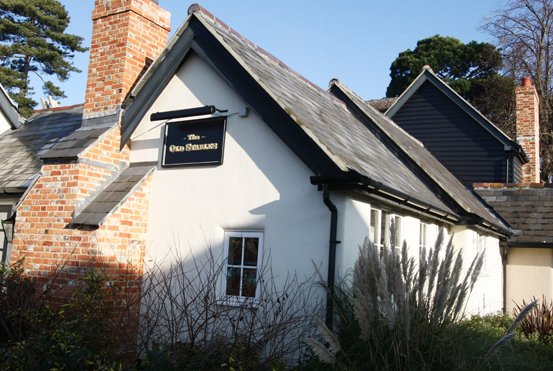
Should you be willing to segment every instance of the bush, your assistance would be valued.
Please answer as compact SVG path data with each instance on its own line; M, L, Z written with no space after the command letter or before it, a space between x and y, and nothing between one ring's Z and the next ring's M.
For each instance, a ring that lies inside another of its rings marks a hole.
M17 311L16 303L26 304L14 319L13 315L4 320L4 328L9 326L7 321L13 320L18 329L24 329L17 332L12 331L4 340L0 349L0 364L3 370L104 370L119 369L119 364L110 360L114 356L113 352L117 339L111 323L113 306L105 305L113 298L113 290L106 290L104 286L105 278L90 270L80 281L70 299L64 304L60 305L53 301L48 289L39 294L33 288L32 282L24 276L20 262L11 268L3 267L4 279L1 283L5 284L3 292L25 293L29 295L26 300L16 296L15 300L3 296L0 306Z
M306 346L302 339L315 329L310 320L318 309L317 288L308 277L303 283L297 276L290 274L279 277L282 283L277 286L268 260L258 278L261 295L258 300L240 305L229 305L220 301L221 274L224 264L208 251L207 258L201 261L191 257L169 256L170 264L152 263L149 270L141 277L131 274L112 277L101 269L85 268L71 269L72 278L79 274L69 285L59 285L55 276L44 286L39 286L24 275L21 262L11 267L0 267L0 312L4 315L0 320L0 369L5 370L188 370L283 370L302 355ZM132 290L141 284L142 290ZM136 272L130 267L128 272Z
M537 333L540 340L547 343L551 343L553 332L553 301L547 302L546 297L543 295L541 303L537 305L535 309L529 313L527 317L522 321L520 326L523 333L527 336ZM521 306L515 303L516 307L512 312L516 316L527 305L523 299ZM533 300L536 300L534 296Z
M319 320L318 327L323 339L329 346L325 347L321 341L313 339L308 340L320 360L330 364L335 363L350 370L360 369L389 370L434 370L455 369L468 367L472 361L457 351L451 329L452 325L462 318L465 302L475 283L482 263L482 257L478 257L473 261L464 277L461 277L462 265L461 251L455 251L451 239L442 255L444 232L442 227L434 248L423 252L417 267L413 258L408 257L406 242L399 253L387 245L380 249L368 240L364 243L355 266L351 289L335 290L338 316L338 338ZM392 225L392 242L395 233Z

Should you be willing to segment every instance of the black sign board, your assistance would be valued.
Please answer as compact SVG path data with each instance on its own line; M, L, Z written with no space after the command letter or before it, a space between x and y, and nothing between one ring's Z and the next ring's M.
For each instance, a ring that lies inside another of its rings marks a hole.
M222 164L223 158L224 141L226 128L226 118L211 118L211 119L191 121L184 121L166 124L165 140L162 166L167 167L173 166Z

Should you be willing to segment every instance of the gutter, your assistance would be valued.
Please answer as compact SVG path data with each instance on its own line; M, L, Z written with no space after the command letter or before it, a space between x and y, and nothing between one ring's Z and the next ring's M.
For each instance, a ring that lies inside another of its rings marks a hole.
M312 176L310 179L312 185L328 185L337 190L352 190L371 195L376 195L386 199L394 201L402 205L408 206L426 214L429 214L436 218L444 219L451 223L456 223L461 221L461 217L441 208L428 203L417 198L399 191L373 179L359 174L346 174L342 175L318 176Z

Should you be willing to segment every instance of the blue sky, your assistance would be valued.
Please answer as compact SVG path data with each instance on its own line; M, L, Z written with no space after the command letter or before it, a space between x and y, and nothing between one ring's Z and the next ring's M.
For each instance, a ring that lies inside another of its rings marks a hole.
M477 29L483 18L492 14L499 4L494 0L422 0L418 1L398 0L344 0L340 2L327 0L284 0L274 1L252 0L203 0L199 4L250 40L269 52L312 82L325 89L332 78L338 78L364 99L382 98L390 81L389 67L399 53L407 49L414 49L418 40L438 34L457 38L465 43L471 40L493 42L491 38ZM66 32L85 37L84 45L89 46L92 28L91 14L94 4L94 0L62 0L71 17L71 23ZM68 98L60 100L62 106L84 103L88 53L81 53L73 59L74 64L84 72L70 76L69 80L61 85ZM186 18L188 7L193 3L180 0L159 0L159 5L171 13L172 29L171 35ZM36 85L34 98L37 102L42 94L40 85ZM38 77L32 76L33 85L39 83Z

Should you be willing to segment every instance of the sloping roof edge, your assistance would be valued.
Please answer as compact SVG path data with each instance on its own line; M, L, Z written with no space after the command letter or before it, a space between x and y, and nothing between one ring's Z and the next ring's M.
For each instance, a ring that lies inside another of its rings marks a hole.
M17 109L14 103L2 85L0 83L0 109L6 118L10 125L12 129L17 129L23 124L23 120L18 113Z
M499 230L501 235L511 235L514 231L510 227L498 214L493 212L481 198L473 191L462 186L463 190L470 193L471 197L475 197L490 214L499 220L493 221L489 218L483 218L482 215L478 215L476 211L452 192L448 190L447 184L444 184L432 174L413 156L407 151L391 136L383 129L369 116L363 113L363 108L367 108L372 111L378 114L377 110L373 107L365 104L363 99L337 79L332 79L329 86L329 91L339 94L339 98L345 101L349 108L350 103L358 109L351 108L371 122L382 131L381 136L385 136L388 140L383 140L393 144L392 152L396 153L399 152L422 171L429 178L426 180L434 183L434 187L438 187L465 213L465 217L474 222L494 231L496 234ZM413 142L424 148L424 145L418 140L406 132L388 117L384 115L383 119L388 120L390 124L410 138ZM500 225L496 222L502 222L505 225ZM437 158L436 163L441 163ZM443 171L448 171L445 167ZM346 96L343 99L342 95Z
M202 12L207 17L217 19L197 4L193 4L189 9L191 13L177 32L170 42L150 68L151 73L144 76L132 93L134 99L128 101L122 119L122 134L121 147L127 142L145 114L182 64L191 50L195 52L217 73L221 75L215 64L204 51L198 40L197 36L190 27L193 20L197 20L210 35L217 40L222 48L231 55L236 62L280 108L286 116L293 120L298 129L302 131L304 136L308 137L326 156L336 170L343 172L349 172L350 170L344 161L337 156L309 130L279 98L275 95L234 51L230 48L201 16L197 16L195 12ZM330 94L313 84L306 81L312 87L329 98L340 103L345 109L345 104ZM237 93L236 88L229 84ZM305 159L306 155L299 158ZM264 116L256 112L262 118Z
M385 113L391 119L421 86L424 82L429 81L459 107L493 136L504 145L505 150L511 151L522 152L522 157L527 163L528 159L521 146L511 139L454 90L434 73L429 66L425 66L422 71Z

